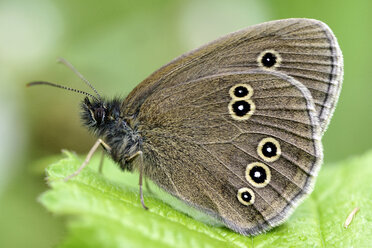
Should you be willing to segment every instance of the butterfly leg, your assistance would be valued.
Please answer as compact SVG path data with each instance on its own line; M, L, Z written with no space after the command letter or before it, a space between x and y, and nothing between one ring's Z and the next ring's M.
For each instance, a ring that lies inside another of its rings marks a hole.
M148 210L148 207L145 205L144 200L143 194L142 183L142 177L143 169L142 156L142 152L141 154L141 163L140 168L139 183L140 193L141 203L144 209L147 210Z
M102 174L103 164L104 159L104 155L105 151L103 150L102 149L101 157L99 165L99 169L98 170L99 174Z
M127 161L131 161L139 156L140 160L139 169L139 185L140 195L141 203L144 209L147 210L148 210L148 208L145 204L144 202L143 191L143 155L142 151L138 151L130 157Z
M64 181L67 181L73 177L79 174L88 164L95 151L96 151L100 144L102 144L109 152L111 149L102 139L98 139L91 149L90 150L85 160L82 164L75 172L70 175L66 177L65 177Z

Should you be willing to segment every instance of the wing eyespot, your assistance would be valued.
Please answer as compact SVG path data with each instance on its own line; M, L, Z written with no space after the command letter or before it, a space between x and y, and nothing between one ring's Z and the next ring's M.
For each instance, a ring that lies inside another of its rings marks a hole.
M258 66L266 70L272 70L279 66L282 61L282 59L280 55L277 51L273 50L266 50L262 52L261 52L257 58Z
M247 181L252 185L257 188L262 188L266 186L270 182L271 178L271 172L269 168L265 164L258 162L255 162L248 164L246 168L246 172L245 176Z
M231 98L234 99L249 99L252 97L253 93L254 92L252 87L250 85L246 84L237 84L230 88L229 93Z
M246 120L250 118L254 112L255 110L255 105L252 100L247 99L243 100L235 100L233 99L228 106L228 109L230 114L233 119L238 120Z
M264 161L269 162L273 162L277 160L280 157L281 153L281 148L279 143L276 139L269 137L270 138L265 138L260 141L257 148L257 152L258 154Z
M240 203L247 206L252 205L255 201L255 195L253 191L251 189L247 188L241 188L238 190L237 197Z

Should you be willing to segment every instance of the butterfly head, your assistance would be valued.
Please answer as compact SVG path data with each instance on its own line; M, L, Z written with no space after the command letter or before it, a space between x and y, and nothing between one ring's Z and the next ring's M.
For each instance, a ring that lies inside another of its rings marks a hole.
M54 87L60 88L82 94L86 95L81 105L82 111L82 121L90 130L99 135L101 135L106 131L113 127L114 121L119 121L121 101L118 99L110 100L112 101L103 100L93 87L92 87L96 93L97 97L91 94L83 91L72 88L49 82L41 81L37 81L26 84L27 86L42 85L46 85Z
M121 108L123 100L118 98L111 100L103 99L94 87L69 63L63 59L58 60L68 67L83 80L83 82L93 90L95 94L91 94L87 92L58 84L44 81L37 81L28 83L26 86L45 85L63 89L85 95L86 96L81 104L81 117L84 125L88 127L88 129L98 137L103 140L110 149L110 154L114 161L118 162L123 170L130 169L129 165L127 165L127 160L133 156L140 148L141 138L137 130L137 123L134 116L126 116L125 118L121 112Z
M135 122L133 118L123 117L120 110L122 101L118 98L113 100L108 101L95 98L91 98L86 97L83 101L81 106L82 110L81 118L85 126L98 137L105 141L105 142L110 148L109 154L114 161L118 162L123 170L131 169L127 163L127 159L137 152L140 148L141 138L136 129L131 126L132 122Z
M107 101L95 98L90 99L86 96L81 105L82 111L82 115L81 115L83 123L89 128L93 131L100 133L116 122L120 116L120 100L116 99L109 101Z

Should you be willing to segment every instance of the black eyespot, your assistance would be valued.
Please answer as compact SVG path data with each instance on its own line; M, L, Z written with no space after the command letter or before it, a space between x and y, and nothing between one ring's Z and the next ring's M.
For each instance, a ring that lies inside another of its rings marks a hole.
M240 117L246 115L251 109L251 105L247 102L243 100L239 101L236 101L236 102L232 104L232 108L235 114Z
M262 65L269 68L273 66L277 63L277 57L272 53L269 52L265 53L262 57L261 61Z
M265 169L259 166L254 166L251 170L250 168L249 174L250 178L256 183L260 184L264 183L267 178L267 175Z
M230 115L234 120L241 121L247 120L253 115L255 110L255 106L254 102L250 99L249 98L251 94L252 96L253 91L250 91L247 96L243 99L241 100L237 100L233 93L234 89L233 87L230 91L230 95L232 98L228 106L228 110ZM251 87L247 87L248 89Z
M263 163L259 162L255 162L248 164L246 169L245 176L247 181L253 186L258 188L262 188L269 184L271 179L271 172L268 166Z
M277 154L277 148L275 144L271 142L266 142L262 147L262 154L266 157L270 158L276 156Z
M280 156L281 154L281 150L280 143L275 139L271 137L266 137L268 138L263 138L259 143L257 147L257 152L260 157L267 162L273 162L277 160Z
M248 89L246 87L242 86L239 86L235 88L234 91L234 96L242 98L240 97L244 97L248 95L249 93Z
M255 196L253 191L251 189L247 188L242 188L238 190L237 198L242 204L247 206L253 204L255 200Z
M248 84L244 83L240 83L236 84L230 88L229 93L230 97L234 100L250 100L253 95L254 91L252 87Z
M241 197L245 202L250 202L250 201L252 198L251 194L248 192L242 192Z

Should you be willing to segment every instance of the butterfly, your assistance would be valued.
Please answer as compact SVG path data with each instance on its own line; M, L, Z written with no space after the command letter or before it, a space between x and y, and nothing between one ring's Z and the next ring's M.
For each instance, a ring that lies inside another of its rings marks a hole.
M85 82L94 90L95 95L44 81L33 82L28 85L46 84L75 91L87 95L81 104L83 124L99 138L76 175L88 162L93 152L101 144L123 171L139 171L140 191L142 205L146 208L142 192L142 177L148 178L161 188L190 205L222 222L229 228L244 235L255 235L270 229L286 220L302 200L311 192L323 158L321 139L329 123L337 102L343 78L343 57L335 36L327 25L320 21L309 19L287 19L263 23L229 34L175 59L152 74L137 86L126 98L109 100L101 97L88 81Z

